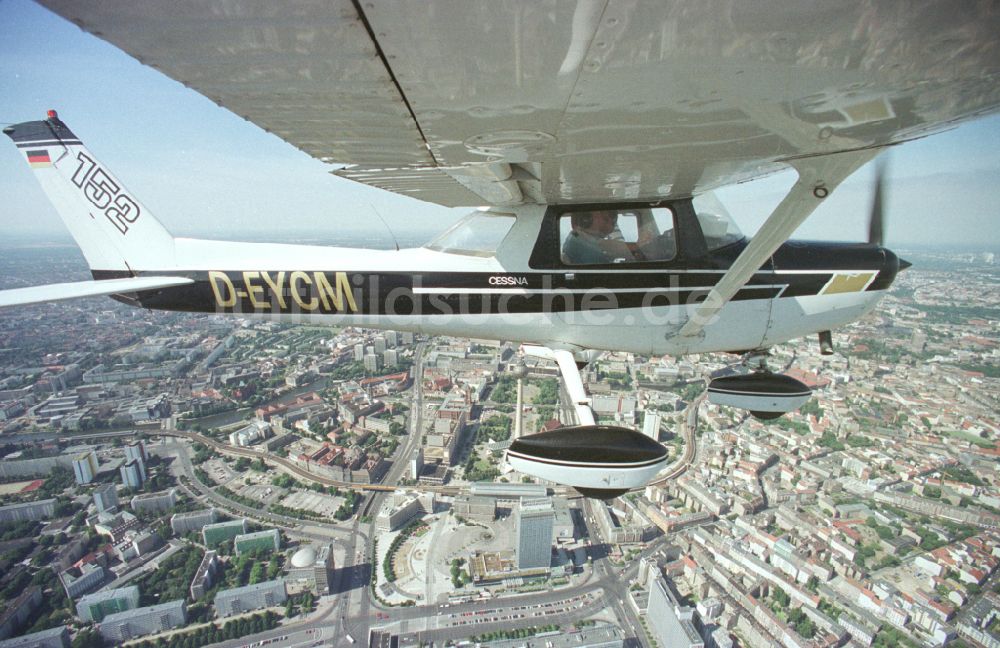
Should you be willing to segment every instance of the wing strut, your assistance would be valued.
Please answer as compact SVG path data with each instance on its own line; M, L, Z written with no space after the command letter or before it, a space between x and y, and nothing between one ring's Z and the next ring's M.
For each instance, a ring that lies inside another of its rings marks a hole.
M525 354L541 358L556 361L565 384L567 393L572 401L578 421L578 425L585 426L595 426L594 414L590 406L591 401L586 393L574 354L568 350L562 349L555 350L537 345L523 344L521 348Z
M692 342L702 334L704 327L711 323L716 315L761 267L767 260L792 234L797 228L842 181L879 153L880 149L873 148L795 159L788 162L798 172L798 179L784 199L778 205L728 271L707 296L697 307L677 334L683 342L686 337Z

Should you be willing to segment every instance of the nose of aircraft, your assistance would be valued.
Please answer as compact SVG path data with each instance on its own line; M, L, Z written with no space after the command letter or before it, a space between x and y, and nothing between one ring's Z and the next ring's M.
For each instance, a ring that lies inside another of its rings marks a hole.
M883 254L883 268L894 273L903 270L912 266L910 262L906 261L901 258L891 250L883 247L881 250Z
M880 275L879 283L883 283L883 289L888 288L892 283L899 272L912 266L911 263L902 259L888 248L880 248L882 255L882 268Z

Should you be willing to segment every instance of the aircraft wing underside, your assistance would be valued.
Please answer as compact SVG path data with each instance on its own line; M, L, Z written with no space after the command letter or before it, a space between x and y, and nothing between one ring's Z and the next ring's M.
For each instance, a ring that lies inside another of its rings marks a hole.
M351 165L337 174L377 187L444 205L611 202L681 197L774 171L791 159L905 141L997 109L1000 103L1000 12L992 4L964 5L912 0L891 3L610 0L364 2L299 0L277 3L242 0L101 0L41 0L42 4L320 160Z
M69 300L86 297L133 293L195 283L193 279L180 277L144 276L113 279L50 284L14 289L0 290L0 307L6 307Z

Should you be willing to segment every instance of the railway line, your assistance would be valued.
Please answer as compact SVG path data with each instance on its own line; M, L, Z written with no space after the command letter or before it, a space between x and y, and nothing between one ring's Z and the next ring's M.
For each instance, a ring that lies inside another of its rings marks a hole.
M159 430L157 434L182 438L201 443L221 454L262 460L270 464L281 468L293 475L308 481L339 488L347 488L374 493L385 493L397 490L398 486L390 484L370 484L338 480L316 474L287 459L252 449L232 446L197 432L176 430ZM680 459L664 473L652 481L649 485L662 485L679 477L686 472L696 457L697 447L695 435L698 409L705 397L704 393L693 401L685 412L680 431L684 439L684 451ZM453 496L467 492L468 487L421 485L420 490L446 496ZM552 493L575 497L579 495L574 489L566 487L554 487Z
M684 420L681 426L681 432L684 439L684 452L680 460L673 466L668 468L668 472L651 481L649 485L660 485L677 478L686 472L695 459L697 451L696 435L697 419L697 414L701 404L706 397L705 392L693 400L684 413Z
M292 461L270 454L262 453L251 449L232 446L215 440L200 433L187 431L171 430L161 430L157 432L162 436L171 436L178 437L201 443L222 454L253 459L260 459L267 463L278 466L292 474L301 478L324 485L365 491L384 492L391 492L397 489L397 486L386 484L369 484L332 479L306 470ZM424 491L433 492L443 495L456 495L462 491L460 487L446 486L431 486L421 486Z

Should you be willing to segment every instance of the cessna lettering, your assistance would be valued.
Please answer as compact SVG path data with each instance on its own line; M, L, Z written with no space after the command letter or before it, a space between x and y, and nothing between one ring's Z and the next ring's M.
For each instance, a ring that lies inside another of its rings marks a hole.
M243 299L255 310L270 310L276 305L280 311L294 310L328 312L347 312L356 313L358 309L347 275L343 272L329 273L318 271L313 272L297 271L243 271L236 282L227 273L219 271L209 271L209 279L218 309L229 309L244 304Z
M526 277L518 277L507 275L496 275L489 277L488 282L491 286L523 286L528 284L528 281Z

